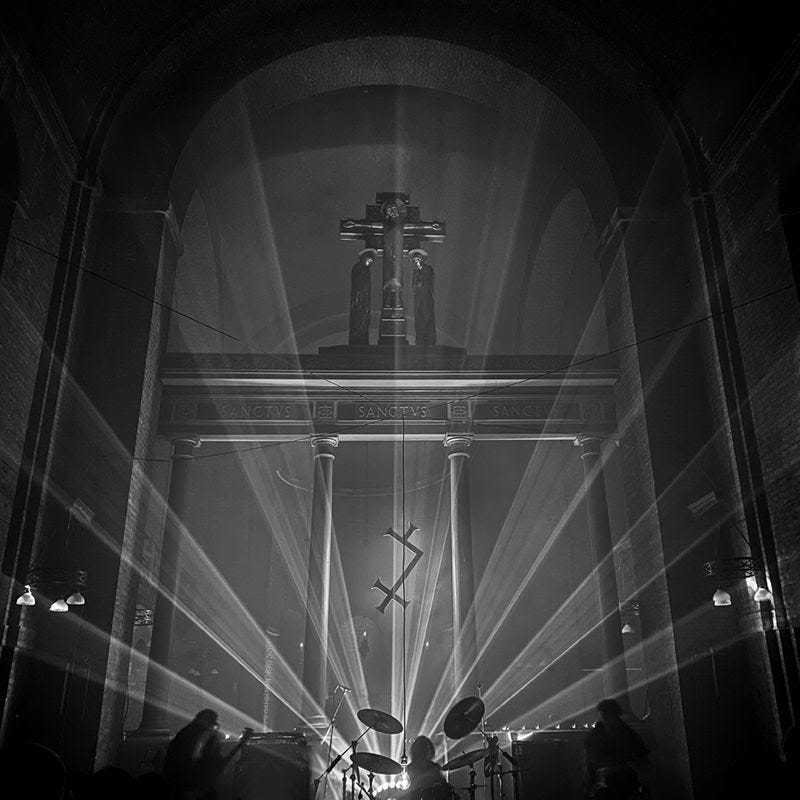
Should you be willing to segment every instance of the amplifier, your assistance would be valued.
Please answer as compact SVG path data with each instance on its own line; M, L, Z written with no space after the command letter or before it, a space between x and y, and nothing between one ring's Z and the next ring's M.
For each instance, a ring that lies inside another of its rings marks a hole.
M534 736L525 741L513 742L512 755L517 760L520 773L520 800L579 800L583 797L582 784L582 741L581 737L547 738Z
M235 770L233 793L234 800L308 800L310 785L307 742L303 734L274 732L253 735L244 744Z

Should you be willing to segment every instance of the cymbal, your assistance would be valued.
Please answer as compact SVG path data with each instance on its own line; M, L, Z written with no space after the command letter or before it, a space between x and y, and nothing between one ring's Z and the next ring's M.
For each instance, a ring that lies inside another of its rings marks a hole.
M398 774L403 770L399 763L388 757L377 754L366 752L356 752L353 756L352 763L361 768L373 773L389 775Z
M457 702L448 713L444 721L444 731L447 737L453 739L459 739L467 735L477 727L483 716L485 708L483 701L477 696L469 696Z
M380 733L395 734L402 732L403 726L401 722L392 716L385 712L375 709L366 708L358 711L357 716L362 723Z
M483 748L463 753L445 764L441 769L448 771L458 769L462 767L467 766L487 756L489 752L487 748Z

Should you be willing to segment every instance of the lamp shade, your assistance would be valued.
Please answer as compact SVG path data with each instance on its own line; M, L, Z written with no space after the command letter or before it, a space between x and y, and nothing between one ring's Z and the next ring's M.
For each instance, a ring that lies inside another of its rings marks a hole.
M622 635L623 634L630 634L634 633L634 628L630 625L631 624L626 622L623 626L621 630Z
M757 602L764 602L771 601L773 598L772 593L767 589L762 587L758 587L756 591L753 598Z
M731 598L729 593L722 588L718 588L715 592L712 599L713 599L714 606L720 607L723 606L731 606Z
M86 601L84 597L81 592L77 590L66 599L66 603L69 605L84 605Z
M16 604L22 606L31 606L35 605L35 599L31 591L31 585L25 585L25 591L16 599Z
M66 612L70 609L64 599L58 599L52 603L49 610L52 612L61 613Z

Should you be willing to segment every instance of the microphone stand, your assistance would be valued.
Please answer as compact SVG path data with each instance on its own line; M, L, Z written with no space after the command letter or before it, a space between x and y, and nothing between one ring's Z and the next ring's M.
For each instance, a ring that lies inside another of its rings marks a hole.
M323 739L329 739L326 760L330 762L333 734L335 725L335 721L344 699L346 692L343 690L339 699ZM315 794L322 779L327 777L334 767L341 759L347 751L346 749L342 754L336 756L336 758L318 778L314 780L314 786ZM325 800L327 794L328 782L326 778L323 793L323 800Z

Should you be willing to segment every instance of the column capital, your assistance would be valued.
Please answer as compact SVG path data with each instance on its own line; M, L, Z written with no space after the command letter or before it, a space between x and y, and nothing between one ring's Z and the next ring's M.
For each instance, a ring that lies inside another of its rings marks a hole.
M460 434L445 434L443 443L448 452L448 457L452 457L458 455L469 457L468 449L473 441L474 434L458 433Z
M193 450L199 447L201 443L199 437L195 434L182 434L169 437L170 443L173 449L172 459L189 459L193 458Z
M335 434L314 435L311 439L311 444L314 451L314 457L326 457L335 458L334 449L338 446L339 440L339 436Z
M589 455L600 455L603 443L607 441L613 441L618 448L620 444L619 439L611 439L607 435L588 433L579 433L573 441L573 445L583 449L581 456L582 458Z

